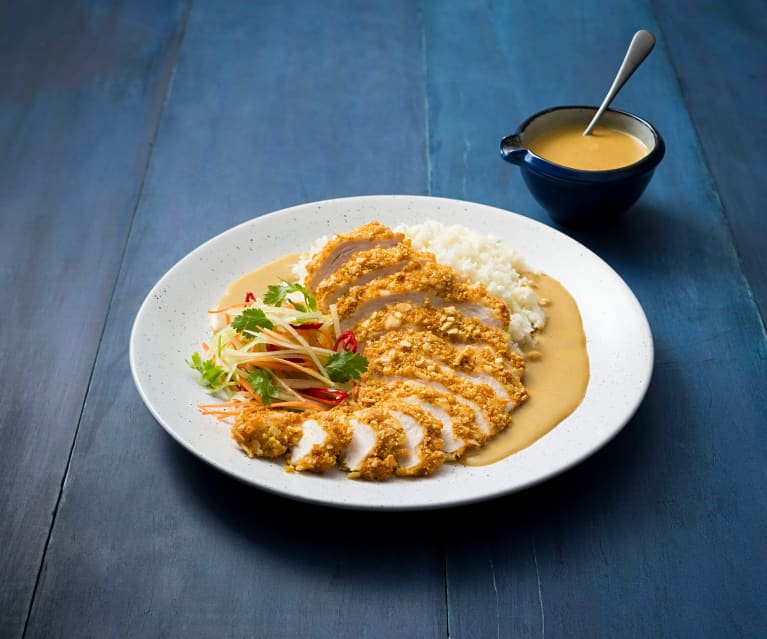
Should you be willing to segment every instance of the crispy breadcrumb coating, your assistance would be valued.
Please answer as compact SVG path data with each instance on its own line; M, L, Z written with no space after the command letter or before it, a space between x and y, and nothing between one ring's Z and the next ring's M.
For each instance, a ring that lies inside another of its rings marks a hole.
M319 309L325 310L341 296L347 293L351 287L364 285L374 279L390 275L407 268L415 268L418 260L434 260L433 256L424 253L418 254L412 250L408 241L404 241L396 246L388 247L381 247L377 246L371 249L354 253L333 272L320 282L315 291Z
M409 364L423 370L435 365L440 369L440 364L450 367L460 376L475 382L488 384L494 389L497 396L508 403L508 410L513 409L527 398L527 392L520 380L524 371L524 360L516 353L507 348L505 352L494 352L487 348L480 348L467 345L456 346L432 333L410 329L391 331L365 346L365 355L369 360L369 373L386 375L395 374L389 366L393 362L400 364Z
M348 477L353 479L378 480L384 480L389 478L397 468L397 455L407 442L403 428L397 419L392 416L387 408L383 406L375 406L355 411L347 416L349 426L352 431L359 428L369 427L374 434L374 441L371 448L367 451L363 459L352 467L348 466L348 456L342 459L341 466L348 471Z
M352 433L348 422L347 411L342 409L335 409L311 414L301 422L301 426L304 431L311 425L306 422L315 421L325 433L324 441L313 443L310 449L299 456L297 452L301 442L297 442L292 449L286 465L286 470L306 471L320 473L324 472L335 465L339 456L345 451L351 441Z
M441 434L443 441L443 450L449 460L458 459L467 449L479 447L487 437L477 426L474 413L469 406L456 401L454 396L446 390L440 390L425 385L416 380L401 379L397 380L385 380L371 379L361 385L358 400L363 405L372 406L385 403L391 400L414 403L441 420Z
M239 414L235 419L231 432L232 437L249 457L263 457L272 458L281 456L300 440L302 432L301 421L306 418L305 414L286 411L278 411L265 408L258 411L253 411Z
M489 294L483 285L470 283L468 279L451 267L430 261L413 262L414 267L402 270L388 276L375 279L362 286L353 286L347 293L336 300L336 307L342 326L350 326L383 307L402 301L408 301L420 304L428 304L434 307L455 306L466 316L479 318L485 324L502 328L508 326L510 311L502 300Z
M387 409L400 423L408 436L408 419L416 425L416 429L420 429L420 440L415 442L412 451L399 456L399 466L396 471L397 476L418 477L423 477L432 475L442 466L446 458L443 450L442 425L438 419L417 404L395 398L387 402ZM409 438L417 433L410 433Z
M466 317L454 306L436 308L429 305L418 305L407 302L400 302L388 307L375 311L355 324L352 328L360 344L364 344L388 331L405 328L412 328L430 332L444 339L454 342L486 345L494 351L504 352L508 349L509 335L505 330L485 325L479 319Z
M357 228L346 234L338 234L328 241L319 253L307 264L305 282L306 286L315 291L320 283L352 255L357 252L371 249L376 246L380 247L395 246L404 240L405 236L400 233L395 233L389 228L376 221L371 222Z

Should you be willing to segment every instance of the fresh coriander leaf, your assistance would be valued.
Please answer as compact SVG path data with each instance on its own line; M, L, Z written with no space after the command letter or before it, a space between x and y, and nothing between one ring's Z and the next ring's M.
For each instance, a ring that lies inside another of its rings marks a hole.
M270 404L277 396L277 390L273 382L271 373L267 370L259 368L255 368L248 376L248 381L256 394L260 396L261 400L264 405Z
M190 367L196 370L200 373L200 383L211 388L213 390L219 390L225 386L226 373L224 369L214 363L211 359L203 360L199 354L195 352L187 363Z
M368 360L359 354L348 351L342 351L330 355L324 365L330 379L335 382L342 383L347 382L353 379L359 379L361 375L367 368L368 364Z
M267 292L263 297L264 303L276 306L281 306L289 294L296 292L300 292L304 298L305 306L293 303L296 309L302 312L313 311L317 310L316 298L304 286L299 283L291 283L283 280L280 284L268 286Z
M274 285L270 285L267 287L267 291L263 297L264 303L276 306L281 306L283 302L289 293L290 284L284 281L279 284Z
M266 316L263 310L258 308L250 308L245 310L231 322L232 328L241 333L245 331L257 331L261 328L273 329L273 324Z

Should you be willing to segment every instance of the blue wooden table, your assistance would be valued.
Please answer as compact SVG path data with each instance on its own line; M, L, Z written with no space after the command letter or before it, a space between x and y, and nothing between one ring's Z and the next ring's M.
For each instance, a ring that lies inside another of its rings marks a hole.
M767 301L767 171L767 11L760 0L570 2L369 0L312 2L181 0L12 0L0 4L0 363L0 637L767 637L767 345L764 318ZM609 230L566 231L604 258L633 288L651 323L657 351L651 387L637 414L613 442L576 468L534 489L470 507L423 513L346 512L287 501L231 480L182 450L156 423L133 388L127 354L130 327L144 295L171 265L204 240L244 220L294 204L339 196L386 193L431 194L492 204L553 224L527 192L516 169L498 159L498 142L529 114L555 104L598 104L634 32L643 27L657 34L657 48L614 103L653 122L666 138L667 156L638 206Z

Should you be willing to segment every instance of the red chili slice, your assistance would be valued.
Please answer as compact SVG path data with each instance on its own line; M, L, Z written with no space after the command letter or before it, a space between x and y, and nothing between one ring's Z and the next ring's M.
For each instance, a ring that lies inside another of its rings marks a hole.
M337 350L340 345L344 350L356 353L358 345L356 338L353 332L349 330L340 333L334 345L334 350Z
M322 328L323 324L322 322L307 322L309 323L297 324L290 324L291 327L297 330L313 330Z
M349 393L338 389L326 388L307 388L300 391L303 395L323 401L328 401L333 402L334 405L338 404L345 400L349 395Z
M252 292L248 291L245 296L245 303L255 302L256 301L256 297L255 296Z

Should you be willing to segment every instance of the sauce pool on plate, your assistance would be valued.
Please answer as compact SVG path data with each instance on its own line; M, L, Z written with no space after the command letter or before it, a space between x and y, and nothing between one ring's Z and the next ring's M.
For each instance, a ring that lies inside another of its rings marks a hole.
M528 391L529 398L512 413L512 425L481 448L468 452L460 461L467 466L480 466L494 463L529 446L549 432L576 409L584 398L589 378L589 366L585 335L580 314L573 298L557 280L542 274L527 274L546 309L547 320L544 329L537 334L532 344L525 352L526 367L523 382ZM284 280L293 281L292 266L301 258L299 253L287 255L244 275L230 284L215 308L223 308L243 302L246 294L250 292L259 297L265 293L269 285ZM214 329L223 328L224 314L211 314L211 323Z
M636 137L626 132L616 129L598 125L589 136L582 135L584 127L579 124L569 124L551 128L536 135L525 141L525 146L535 154L549 161L569 168L591 171L612 170L633 164L649 154L649 149Z
M529 278L533 284L545 309L547 318L545 328L535 335L533 343L525 352L526 367L523 382L528 391L529 398L512 413L512 425L482 447L468 452L461 461L467 466L478 466L490 464L528 447L554 428L573 412L584 398L590 374L585 335L579 310L574 300L567 290L555 279L542 274L528 274Z
M269 285L276 284L282 280L295 281L292 268L300 259L301 253L292 253L282 257L242 276L228 285L222 297L214 307L220 309L243 303L247 293L252 293L257 297L263 296ZM210 319L211 326L214 331L224 328L228 322L224 313L211 313ZM233 310L231 316L237 315L240 311Z

